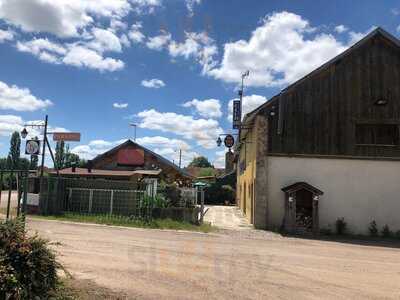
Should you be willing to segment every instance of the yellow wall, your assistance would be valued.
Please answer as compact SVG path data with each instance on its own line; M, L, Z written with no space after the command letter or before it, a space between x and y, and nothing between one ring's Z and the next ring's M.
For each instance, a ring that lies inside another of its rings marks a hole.
M255 129L253 128L247 133L246 137L241 140L242 144L241 146L238 164L237 166L238 170L238 195L238 203L240 208L250 222L253 223L254 217L254 185L256 173L256 138ZM241 167L244 163L246 167L242 173L241 171Z

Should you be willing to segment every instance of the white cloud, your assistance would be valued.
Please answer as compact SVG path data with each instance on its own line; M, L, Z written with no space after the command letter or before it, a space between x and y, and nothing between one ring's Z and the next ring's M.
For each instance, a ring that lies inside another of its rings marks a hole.
M335 27L335 31L338 33L343 33L349 30L348 29L346 26L345 26L341 24L342 25L339 25Z
M16 131L20 132L22 130L23 122L22 118L20 116L10 115L0 115L0 136L9 136L12 132Z
M131 26L131 30L129 31L128 35L130 39L133 43L141 43L144 41L145 37L145 35L141 32L142 26L143 25L139 22L137 22Z
M120 109L124 109L128 107L128 103L113 103L113 107L116 108Z
M162 80L158 79L152 79L148 80L142 80L141 85L147 88L153 88L157 89L165 86L166 85Z
M197 33L193 32L185 32L185 38L184 42L180 43L172 40L168 47L169 54L173 57L183 56L186 59L193 58L197 60L203 68L203 75L216 65L214 58L214 56L218 53L218 49L216 45L214 40L208 36L206 32Z
M18 42L16 46L19 51L30 53L41 60L49 63L70 65L78 67L86 67L90 69L95 69L101 71L108 71L113 72L122 69L125 63L120 60L108 57L103 57L102 53L95 50L91 49L84 45L72 44L63 45L52 42L47 39L40 38L25 42ZM108 48L112 46L104 46ZM94 47L94 44L90 45Z
M314 30L309 24L309 22L298 15L284 11L267 16L263 21L262 25L253 31L249 40L241 40L225 44L223 58L220 66L209 71L209 75L226 82L239 83L241 79L241 75L245 70L250 70L250 76L245 83L251 86L262 86L267 87L287 84L291 83L300 78L346 49L345 45L338 41L331 34L325 34L311 35Z
M396 28L397 32L400 32L400 25Z
M194 107L197 113L203 117L208 118L218 118L222 116L221 107L220 101L216 99L209 99L201 101L196 99L183 103L183 107Z
M93 49L96 50L101 53L106 51L110 51L121 52L122 48L120 41L120 40L112 31L99 28L93 28L92 31L93 36L93 40L87 44L88 47Z
M252 111L258 107L266 102L267 102L267 98L263 96L259 95L254 95L244 96L242 100L242 118L244 118L246 114ZM232 122L233 104L233 100L230 100L228 104L228 120Z
M12 31L6 30L1 30L0 28L0 43L1 43L8 40L8 41L12 41L14 38L14 33Z
M139 125L140 127L149 129L172 133L194 141L205 148L215 148L215 142L217 135L223 132L217 121L212 119L195 119L191 116L182 115L171 112L162 113L152 109L140 112L137 116L141 119Z
M54 104L49 100L43 100L38 98L31 94L30 90L26 88L20 88L15 85L10 86L0 80L0 109L6 110L25 111L33 111L46 108Z
M187 9L190 17L192 17L194 14L194 7L195 5L199 5L201 4L201 0L185 0Z
M59 0L55 1L49 0L0 0L0 17L8 23L20 28L24 31L31 32L47 32L63 38L68 37L78 37L84 29L94 24L97 19L104 18L111 20L119 20L129 14L132 10L138 13L152 12L156 6L161 6L161 1L157 0L90 0L73 1L69 0Z
M146 46L150 49L160 51L162 50L164 46L165 46L170 42L171 38L171 34L163 30L162 30L160 35L155 36L153 37L149 37L147 43L146 41Z
M86 67L92 69L96 69L102 71L108 71L112 72L124 68L124 63L120 60L112 58L107 57L105 58L95 51L82 46L77 45L71 47L66 55L62 60L63 63L74 66L79 67Z
M391 13L396 16L400 15L400 9L396 8L392 8L394 9L391 9Z
M215 158L212 163L213 164L215 168L225 168L225 157L227 150L223 150L219 151L216 151L216 155Z

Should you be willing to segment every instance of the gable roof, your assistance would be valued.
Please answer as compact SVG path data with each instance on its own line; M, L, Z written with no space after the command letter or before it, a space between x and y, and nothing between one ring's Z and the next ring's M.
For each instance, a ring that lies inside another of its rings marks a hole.
M278 94L274 96L269 100L252 111L246 114L243 120L243 124L250 122L259 111L265 108L273 105L280 97L282 95L311 77L315 76L350 54L364 45L373 38L377 36L381 36L388 40L400 49L400 40L391 34L380 27L379 26L359 41L338 55L306 75L285 88Z
M192 178L193 176L162 156L152 151L129 139L128 140L117 146L95 157L92 161L93 163L98 161L109 155L113 154L119 150L127 146L131 145L141 149L147 152L156 157L159 161L172 168L178 172L182 175L186 177Z

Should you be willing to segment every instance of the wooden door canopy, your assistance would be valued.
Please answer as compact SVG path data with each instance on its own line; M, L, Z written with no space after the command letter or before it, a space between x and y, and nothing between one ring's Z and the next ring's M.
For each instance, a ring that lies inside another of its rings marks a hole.
M320 196L324 194L322 191L315 187L305 182L297 182L293 184L286 187L282 188L282 191L288 194L294 193L300 190L304 190L303 189L307 190L313 194L316 195Z

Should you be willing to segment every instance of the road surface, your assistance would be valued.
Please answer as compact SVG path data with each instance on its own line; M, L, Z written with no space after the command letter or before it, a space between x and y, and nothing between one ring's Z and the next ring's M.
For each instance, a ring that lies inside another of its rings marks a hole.
M54 221L28 220L28 228L54 241L62 242L57 248L61 260L77 279L89 280L114 291L122 292L130 299L327 299L400 299L400 250L396 244L389 244L385 246L370 246L335 242L288 238L272 233L254 230L233 231L229 230L211 234L112 227L96 225L66 223Z

